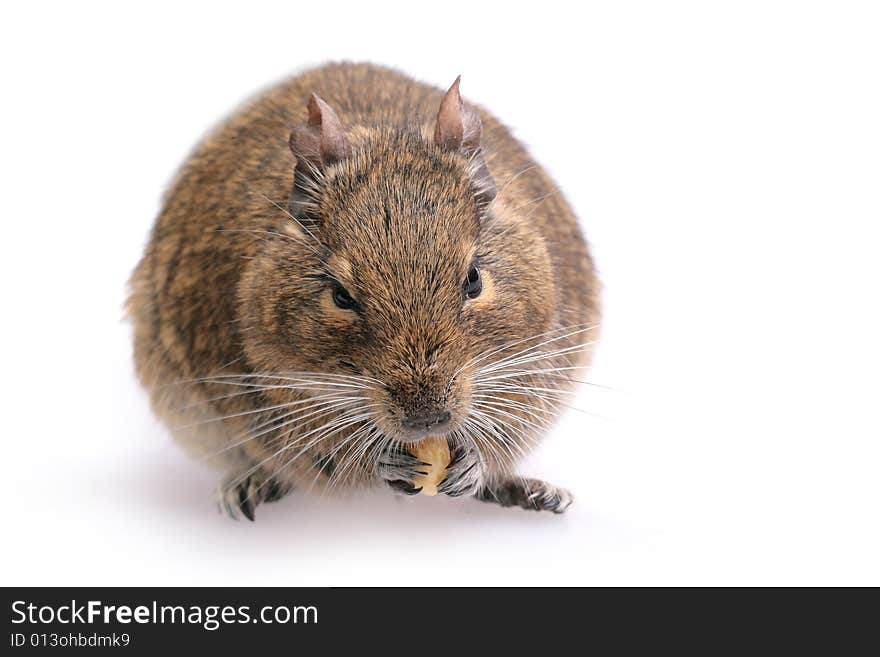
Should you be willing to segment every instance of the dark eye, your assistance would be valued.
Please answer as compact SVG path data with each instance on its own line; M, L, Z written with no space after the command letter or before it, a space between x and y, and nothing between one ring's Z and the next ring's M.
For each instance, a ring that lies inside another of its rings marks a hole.
M332 297L336 306L342 309L352 309L355 307L356 303L346 289L337 283L334 283L332 290Z
M463 290L466 298L473 299L479 296L482 291L482 283L479 270L477 267L472 265L469 270L466 279L463 284Z

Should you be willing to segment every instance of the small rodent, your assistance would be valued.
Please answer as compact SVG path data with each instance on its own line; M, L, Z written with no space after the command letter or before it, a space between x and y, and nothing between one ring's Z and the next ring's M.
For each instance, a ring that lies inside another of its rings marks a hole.
M572 500L566 490L516 474L516 462L548 431L591 352L599 316L599 284L576 218L550 177L492 114L460 100L458 79L446 92L374 64L328 64L289 79L253 100L205 138L174 179L141 260L131 278L128 311L133 324L135 366L156 413L168 423L176 439L199 456L220 466L226 475L219 489L221 510L253 520L255 507L297 489L346 490L383 481L395 490L413 495L420 464L405 447L429 435L446 435L453 456L439 493L561 513Z

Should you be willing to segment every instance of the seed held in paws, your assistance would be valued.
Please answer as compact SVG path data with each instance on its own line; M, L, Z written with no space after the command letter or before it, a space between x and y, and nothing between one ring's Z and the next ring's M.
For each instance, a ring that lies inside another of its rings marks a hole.
M447 440L444 436L430 436L409 447L410 453L421 461L429 464L426 475L416 477L413 481L414 488L422 487L421 494L429 496L437 495L437 488L446 476L446 470L451 460L451 455Z

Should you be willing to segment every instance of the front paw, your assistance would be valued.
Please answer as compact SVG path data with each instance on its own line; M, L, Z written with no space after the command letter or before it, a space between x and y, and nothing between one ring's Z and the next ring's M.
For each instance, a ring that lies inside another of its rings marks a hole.
M475 452L462 445L454 447L451 460L444 479L438 487L438 492L453 497L468 495L474 495L483 485L482 469L478 458Z
M421 487L416 487L411 483L414 478L427 474L427 468L429 464L423 462L399 447L385 449L379 457L378 468L378 474L392 489L407 495L415 495L422 491Z

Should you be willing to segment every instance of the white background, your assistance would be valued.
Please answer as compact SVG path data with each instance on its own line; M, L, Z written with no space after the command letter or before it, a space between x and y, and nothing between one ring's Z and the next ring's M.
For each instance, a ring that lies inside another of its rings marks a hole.
M880 23L874 3L823 2L635 3L341 3L160 4L6 3L0 13L0 179L2 183L2 439L3 491L2 584L290 584L880 584L878 346L880 179ZM255 91L308 65L339 58L372 59L445 87L461 72L463 93L500 116L554 174L582 219L606 283L604 339L591 379L615 389L585 392L576 405L602 417L573 412L522 469L573 489L577 504L562 518L442 498L402 500L380 493L356 499L320 500L297 495L258 510L257 523L233 523L216 515L211 494L216 475L182 455L153 416L132 374L129 327L122 319L125 281L140 255L164 187L200 134Z

